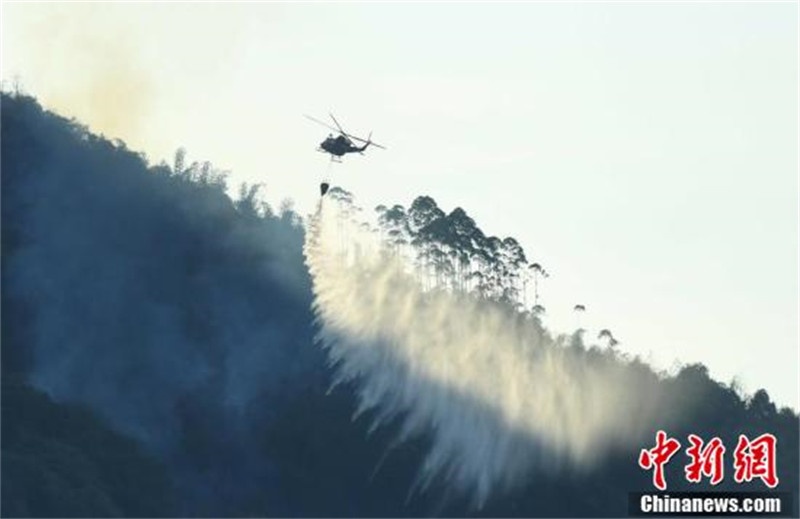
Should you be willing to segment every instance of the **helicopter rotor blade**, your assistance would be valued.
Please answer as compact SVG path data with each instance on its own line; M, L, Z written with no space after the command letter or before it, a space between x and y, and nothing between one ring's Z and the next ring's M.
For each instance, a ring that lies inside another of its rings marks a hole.
M347 134L346 135L350 138L366 144L367 143L378 148L386 150L386 147L376 143L370 139L365 139L351 135Z
M329 114L331 118L334 122L337 127L339 132L347 137L348 135L343 129L339 123L335 118L332 113L329 113Z
M340 132L340 130L336 128L335 128L328 124L311 116L304 114L304 117L333 131Z
M370 146L374 146L383 150L385 150L387 146L382 146L376 142L368 139L363 139L360 137L356 137L352 135L349 136L349 137L365 144L369 142Z

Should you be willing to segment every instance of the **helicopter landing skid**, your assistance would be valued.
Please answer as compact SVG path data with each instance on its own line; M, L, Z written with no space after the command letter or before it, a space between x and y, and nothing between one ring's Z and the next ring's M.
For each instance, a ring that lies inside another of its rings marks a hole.
M316 151L322 153L329 154L332 162L340 163L342 162L342 158L338 156L332 154L326 150L325 150L321 148L316 148Z

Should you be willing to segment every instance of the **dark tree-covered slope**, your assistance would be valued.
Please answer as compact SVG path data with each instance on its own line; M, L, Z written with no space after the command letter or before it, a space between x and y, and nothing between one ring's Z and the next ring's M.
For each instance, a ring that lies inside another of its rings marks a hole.
M330 391L331 371L324 352L314 344L311 283L303 258L304 229L299 217L287 207L278 212L259 202L258 188L244 186L235 200L227 195L224 175L208 164L189 163L181 151L172 165L153 165L121 144L91 134L84 126L44 110L32 97L2 94L2 439L0 512L5 516L408 516L449 515L530 516L625 515L628 491L649 488L649 476L634 464L640 446L612 454L588 473L535 473L510 493L499 493L481 510L468 509L463 498L439 485L422 494L411 491L427 443L424 437L398 443L392 424L370 433L370 416L354 419L353 388L343 384ZM406 210L399 206L380 209L382 229L397 247L420 246L430 274L429 284L467 291L518 307L524 280L516 269L527 261L518 242L484 236L463 209L445 213L429 197L420 197ZM658 375L641 362L629 366L675 395L676 408L688 409L680 424L664 421L671 434L720 434L729 446L738 433L772 432L781 439L779 454L780 489L797 489L798 416L790 410L777 410L763 390L748 398L709 378L704 366L687 366L675 376ZM679 482L681 465L667 476Z

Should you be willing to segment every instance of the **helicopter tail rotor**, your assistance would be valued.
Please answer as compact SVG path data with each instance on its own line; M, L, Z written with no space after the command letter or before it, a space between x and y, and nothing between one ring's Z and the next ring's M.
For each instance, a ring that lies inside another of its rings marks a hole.
M372 133L371 130L368 136L368 138L364 141L363 139L364 145L359 149L359 153L363 155L365 150L372 144L373 144L371 140Z
M372 132L370 132L367 140L348 134L348 137L361 142L365 144L364 149L369 146L373 146L382 149L386 149L385 147L372 141L371 139L372 135Z

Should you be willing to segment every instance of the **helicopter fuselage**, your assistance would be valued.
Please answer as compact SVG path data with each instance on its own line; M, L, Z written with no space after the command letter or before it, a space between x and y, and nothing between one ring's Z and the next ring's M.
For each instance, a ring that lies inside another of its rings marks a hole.
M362 147L354 146L351 141L344 136L341 135L336 137L329 137L320 144L320 149L337 157L340 157L348 153L358 152L363 151L367 147L366 145Z

